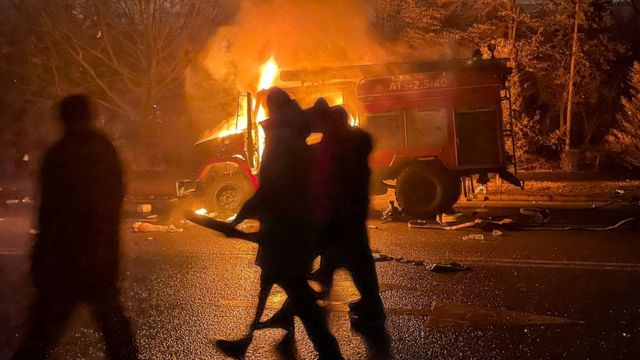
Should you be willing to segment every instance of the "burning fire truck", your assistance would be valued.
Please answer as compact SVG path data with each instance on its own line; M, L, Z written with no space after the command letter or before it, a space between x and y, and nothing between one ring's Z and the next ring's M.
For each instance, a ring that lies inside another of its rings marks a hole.
M516 176L516 164L508 80L511 71L505 59L476 57L468 59L349 66L304 70L280 70L280 85L305 108L311 106L318 97L325 97L331 105L342 104L351 115L352 124L367 130L374 139L374 150L370 157L372 172L371 195L383 195L389 188L394 189L397 202L406 214L421 218L447 211L459 200L463 186L460 178L478 175L478 182L487 182L489 173L496 173L504 180L516 186L523 186ZM213 153L195 179L177 181L178 196L198 195L209 212L234 214L258 186L257 178L263 137L258 123L266 117L265 91L258 91L255 97L250 93L241 95L234 128L229 131L217 131L219 135L205 138Z

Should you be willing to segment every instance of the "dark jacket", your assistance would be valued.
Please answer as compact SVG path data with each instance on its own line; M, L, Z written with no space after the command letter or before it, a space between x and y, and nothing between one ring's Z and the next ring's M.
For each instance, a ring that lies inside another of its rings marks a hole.
M302 136L295 131L286 127L268 129L259 177L260 186L253 196L243 206L238 214L239 218L254 218L260 220L261 226L259 238L259 247L256 263L276 277L284 273L307 266L316 252L313 237L313 211L311 207L310 181L311 171L311 162L310 151Z
M47 151L42 164L39 181L41 198L38 219L39 234L34 245L32 260L32 267L36 287L44 287L65 282L69 288L100 286L106 282L116 281L118 272L120 215L124 195L123 172L121 163L115 148L108 138L97 130L86 128L66 132L63 137Z

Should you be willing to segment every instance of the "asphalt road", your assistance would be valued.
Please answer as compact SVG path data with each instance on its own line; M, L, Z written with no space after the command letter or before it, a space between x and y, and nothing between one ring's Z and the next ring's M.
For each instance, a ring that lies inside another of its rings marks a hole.
M640 235L628 229L604 232L586 231L533 231L507 232L499 237L484 232L485 240L463 240L464 236L475 232L409 229L405 223L384 224L372 219L370 225L371 247L391 257L435 262L455 261L468 266L469 270L444 274L429 271L428 267L394 261L378 262L377 266L395 359L640 359ZM123 299L133 320L143 359L224 359L212 344L213 339L241 337L252 318L258 286L258 268L252 264L256 248L251 244L217 237L214 233L186 224L176 224L185 231L173 233L134 233L129 230L131 219L123 227L124 258L122 276ZM23 322L31 293L28 274L29 231L31 227L28 213L5 215L0 222L0 359L7 359L20 340ZM362 338L350 330L346 303L359 297L347 275L339 272L329 305L331 326L347 359L365 359L366 351ZM52 359L103 359L104 344L85 307L79 307L69 323L64 337ZM248 359L275 359L274 345L283 334L278 329L259 332L249 350ZM301 326L297 326L297 346L302 359L314 359L312 348ZM277 309L285 297L280 290L270 297L269 312Z

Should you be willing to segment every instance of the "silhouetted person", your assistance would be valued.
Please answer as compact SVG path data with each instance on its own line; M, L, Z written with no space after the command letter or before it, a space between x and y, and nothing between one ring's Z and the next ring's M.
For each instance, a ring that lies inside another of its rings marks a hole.
M245 203L233 223L238 224L248 217L260 220L259 247L256 262L262 269L260 298L258 312L264 308L264 302L273 284L279 285L286 293L293 313L300 318L318 354L320 359L342 359L337 341L328 329L327 323L323 310L317 305L314 293L307 283L307 277L313 259L317 253L310 185L311 179L311 154L305 140L309 133L308 125L303 119L303 112L295 101L291 100L286 92L278 88L271 88L266 101L271 118L263 122L266 136L259 179L260 185L254 196ZM236 342L218 341L217 346L227 354L240 357L252 338L249 337ZM254 330L255 320L250 330Z
M311 118L312 130L323 134L322 140L312 146L314 168L312 181L315 219L318 231L319 252L321 256L321 265L319 270L311 276L323 285L324 290L321 296L327 296L332 285L334 273L338 268L348 269L361 296L360 300L351 304L351 322L355 329L363 335L373 358L386 359L390 357L389 340L385 327L385 314L380 296L375 265L370 249L366 226L369 201L369 186L370 170L368 164L368 157L372 149L371 137L360 128L349 126L348 115L342 106L329 107L325 100L321 98L315 103ZM286 329L292 315L287 301L282 308L268 320L258 325L257 328L278 327Z
M313 276L326 286L330 288L336 268L346 268L351 274L354 282L362 298L351 305L352 315L370 320L384 320L384 316L375 267L369 244L366 225L369 201L368 189L370 174L368 158L372 148L371 137L359 127L351 127L348 122L348 115L342 106L334 106L328 112L326 116L317 118L312 130L324 133L320 143L313 145L317 170L316 181L316 199L322 259L320 268Z
M322 182L316 185L317 214L319 222L319 238L321 258L321 265L313 277L323 283L327 293L331 286L335 272L339 267L348 270L361 297L359 301L349 304L352 327L364 336L370 357L377 359L390 359L390 342L385 326L386 318L380 296L375 263L371 253L366 225L369 203L370 168L367 161L373 147L371 137L359 127L351 127L348 122L348 114L342 106L335 106L330 108L327 116L316 118L317 122L313 124L313 131L323 132L322 141L314 146L315 162L318 169L317 179Z
M32 254L32 278L36 293L30 310L27 334L20 347L14 355L14 359L44 359L62 335L66 323L72 312L81 301L87 303L103 334L108 357L114 359L137 359L137 348L129 320L125 315L119 299L120 293L118 285L119 255L119 231L121 211L124 193L123 170L116 150L108 138L92 126L92 107L88 98L82 95L72 95L63 99L59 105L59 113L64 129L63 137L46 152L41 168L39 182L41 197L38 218L39 233L35 241Z

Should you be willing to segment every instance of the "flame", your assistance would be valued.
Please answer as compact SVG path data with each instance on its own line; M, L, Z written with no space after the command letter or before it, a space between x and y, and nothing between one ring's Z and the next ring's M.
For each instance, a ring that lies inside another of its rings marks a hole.
M273 55L260 68L260 79L257 92L271 88L274 84L279 72L279 68ZM260 157L262 159L262 151L265 145L265 136L264 129L260 126L258 126L258 146ZM267 113L261 103L257 103L257 110L255 118L258 124L267 118Z
M212 139L240 133L247 129L247 114L246 101L238 109L238 114L225 121L214 129L205 133L196 144L207 141ZM260 66L260 75L256 93L271 88L275 83L280 70L278 65L273 55L265 63ZM330 92L322 95L330 106L341 105L345 102L342 92ZM253 110L256 123L260 123L268 117L267 111L261 102L257 101ZM261 126L257 126L258 138L258 149L261 158L265 142L265 136L264 131ZM357 116L349 113L349 123L353 126L358 126L359 122ZM321 137L311 139L312 143L320 141Z
M205 208L201 208L194 211L194 213L198 215L206 215L208 214L208 210Z
M279 72L279 68L273 56L271 56L269 60L264 64L260 68L260 78L258 87L258 91L269 89L274 84Z

